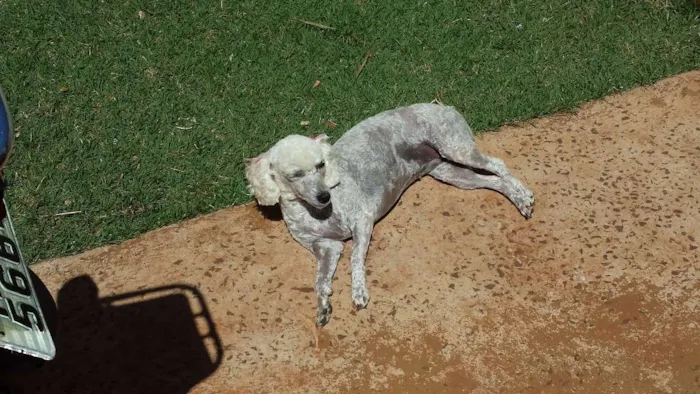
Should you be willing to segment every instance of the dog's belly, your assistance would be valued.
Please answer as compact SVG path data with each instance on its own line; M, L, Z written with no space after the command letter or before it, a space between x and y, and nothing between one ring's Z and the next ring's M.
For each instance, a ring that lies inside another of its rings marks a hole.
M373 215L376 221L384 216L392 209L406 189L417 180L427 174L442 162L442 156L426 142L408 142L401 138L401 134L378 128L365 135L360 135L362 140L353 145L347 143L343 144L339 141L338 153L343 156L342 179L351 180L344 185L342 180L338 192L344 194L342 198L348 207L357 207ZM371 146L370 151L365 148Z
M377 219L378 219L386 215L397 203L405 191L414 183L419 179L426 175L442 162L441 160L437 159L426 163L422 163L418 168L412 168L411 171L406 172L404 176L397 176L391 183L392 187L385 188L377 211Z

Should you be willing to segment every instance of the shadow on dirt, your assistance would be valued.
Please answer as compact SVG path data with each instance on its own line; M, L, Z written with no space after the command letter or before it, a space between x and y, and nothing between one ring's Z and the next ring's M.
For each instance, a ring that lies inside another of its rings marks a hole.
M223 349L201 293L194 287L186 285L173 285L142 290L99 299L97 284L88 276L79 276L66 283L57 295L58 331L55 337L57 352L56 358L39 368L0 371L0 383L11 393L186 393L216 370L222 361Z
M256 208L262 215L266 220L279 221L283 220L281 209L278 203L277 205L271 206L264 206L256 205Z

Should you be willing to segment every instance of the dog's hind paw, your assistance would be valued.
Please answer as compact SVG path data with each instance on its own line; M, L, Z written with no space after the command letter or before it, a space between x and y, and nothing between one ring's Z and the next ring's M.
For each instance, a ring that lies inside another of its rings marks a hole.
M518 200L517 207L520 211L521 215L527 219L531 218L534 212L534 197L533 193L529 190L525 189L525 191L522 196Z

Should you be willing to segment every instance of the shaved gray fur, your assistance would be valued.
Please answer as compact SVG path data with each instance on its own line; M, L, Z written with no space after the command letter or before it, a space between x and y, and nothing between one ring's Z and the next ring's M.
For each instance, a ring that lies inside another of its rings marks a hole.
M370 298L365 276L365 259L375 223L387 214L410 185L425 175L462 189L490 189L501 193L513 203L526 219L533 215L534 194L512 175L502 160L484 155L477 149L472 131L464 118L453 107L423 103L386 111L362 121L345 133L333 146L325 135L312 138L291 134L278 142L266 152L246 162L246 176L250 190L260 205L280 205L284 220L293 238L316 256L318 264L315 286L318 298L317 325L322 327L329 321L332 311L330 300L333 276L344 248L344 241L352 238L351 267L351 295L356 310L366 307Z

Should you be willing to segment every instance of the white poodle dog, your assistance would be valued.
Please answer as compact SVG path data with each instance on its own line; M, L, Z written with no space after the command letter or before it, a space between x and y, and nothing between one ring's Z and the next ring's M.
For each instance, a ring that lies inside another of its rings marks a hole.
M315 287L318 296L317 325L322 327L329 321L332 310L329 298L332 293L332 279L344 247L343 241L352 238L351 271L351 294L355 308L359 310L368 305L369 295L365 275L365 260L375 223L388 213L409 186L424 175L429 175L436 179L463 189L485 188L497 191L509 199L526 219L532 216L534 201L533 194L511 173L502 160L484 155L477 149L472 131L466 121L454 108L435 104L417 104L383 112L360 122L343 135L334 145L330 145L326 134L311 138L298 135L289 135L278 142L266 152L246 162L246 175L250 190L260 205L280 205L284 220L293 238L316 256L318 263Z

